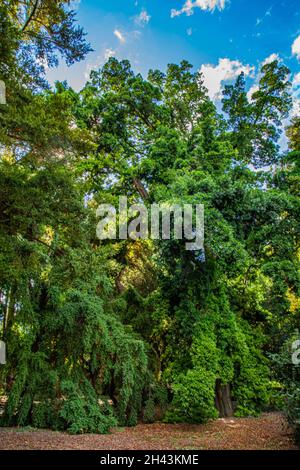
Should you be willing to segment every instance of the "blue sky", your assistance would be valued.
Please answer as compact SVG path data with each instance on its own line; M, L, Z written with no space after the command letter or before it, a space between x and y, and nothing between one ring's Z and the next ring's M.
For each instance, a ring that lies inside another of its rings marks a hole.
M295 102L295 106L300 107L300 0L294 0L106 0L74 0L78 13L78 20L87 33L87 37L94 50L84 61L69 68L63 65L48 71L49 82L66 79L77 91L83 86L91 69L100 67L109 56L113 55L120 59L129 59L134 70L146 76L150 67L164 70L169 62L178 63L183 59L189 60L195 68L202 70L211 97L217 102L221 86L232 80L243 70L248 78L248 87L255 87L259 67L266 60L279 56L291 70Z

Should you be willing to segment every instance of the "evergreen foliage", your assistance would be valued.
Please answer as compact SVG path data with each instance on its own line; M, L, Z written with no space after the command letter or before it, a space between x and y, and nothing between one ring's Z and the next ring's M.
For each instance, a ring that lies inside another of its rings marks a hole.
M299 404L297 371L285 373L289 358L282 359L283 346L299 325L299 118L295 118L287 131L290 150L282 155L279 148L280 125L291 109L287 68L277 61L262 66L259 88L248 101L243 73L233 85L225 86L221 116L207 95L202 76L186 61L169 65L165 73L151 69L147 79L133 73L129 62L111 58L101 69L92 72L89 80L79 94L63 82L50 89L44 79L45 64L52 67L61 55L69 64L82 59L90 49L67 1L22 1L3 0L0 8L1 76L7 86L7 105L0 105L0 204L0 265L1 335L7 346L7 364L0 369L0 387L9 398L0 424L45 427L77 433L108 432L113 426L155 421L158 417L170 422L200 422L234 413L239 416L255 415L271 407L283 406L277 390L288 393L287 408L291 420L297 424ZM98 240L96 236L96 207L103 202L117 205L119 195L127 196L129 203L205 204L205 250L187 252L184 240Z

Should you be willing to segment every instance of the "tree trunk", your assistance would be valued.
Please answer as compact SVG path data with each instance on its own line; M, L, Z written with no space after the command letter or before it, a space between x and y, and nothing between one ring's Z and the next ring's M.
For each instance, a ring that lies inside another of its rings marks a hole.
M133 180L133 184L139 193L143 200L145 200L149 199L149 195L146 189L143 184L139 179L135 178Z
M233 410L233 406L231 398L230 388L230 384L223 385L220 380L221 379L217 379L216 382L216 390L215 405L219 412L219 416L222 417L228 417L233 416L234 411Z

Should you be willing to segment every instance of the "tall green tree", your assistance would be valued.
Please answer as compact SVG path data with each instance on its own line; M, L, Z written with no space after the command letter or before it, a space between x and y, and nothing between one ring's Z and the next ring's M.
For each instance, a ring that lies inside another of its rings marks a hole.
M289 70L276 60L264 65L261 70L261 76L259 80L258 90L253 93L249 102L246 91L245 78L243 72L238 78L235 85L227 85L224 90L223 109L228 115L228 122L231 140L234 146L239 152L239 156L247 163L251 163L258 167L272 164L278 162L278 141L281 131L280 127L283 118L287 117L291 107L291 98L289 94L289 89L291 84L288 80Z
M106 432L115 424L135 424L141 416L148 422L155 419L155 406L166 408L165 420L200 422L219 416L256 414L274 403L274 386L268 352L277 353L297 322L299 303L299 217L297 119L287 132L292 152L281 155L278 144L280 122L290 109L288 70L277 61L264 65L261 71L258 91L248 101L244 76L224 89L223 114L219 114L207 95L202 76L187 62L169 65L166 71L151 70L147 79L133 72L129 62L111 58L100 70L94 71L82 91L78 94L65 83L58 83L53 90L48 89L44 76L45 65L54 66L61 55L69 64L83 58L89 49L68 2L48 1L4 1L0 7L1 33L4 49L0 72L7 85L7 104L0 107L1 166L0 273L2 335L7 343L8 363L1 371L1 384L8 398L2 424L31 424L76 432ZM205 204L205 242L203 251L186 251L185 240L176 240L172 232L170 240L97 240L95 210L99 203L106 202L117 205L119 195L126 195L130 203Z
M84 40L82 30L74 24L74 12L68 10L69 2L36 1L1 3L1 33L4 37L5 53L0 73L5 82L7 103L0 106L1 161L0 165L1 199L0 238L1 336L7 343L7 365L1 369L1 384L8 399L1 424L27 424L58 429L67 429L71 432L107 432L116 422L135 424L141 404L144 385L148 379L146 347L142 341L120 322L115 313L113 292L107 249L99 250L95 244L94 228L96 224L91 211L84 207L84 188L76 176L76 154L82 147L86 148L86 133L77 129L74 123L73 107L78 97L66 84L57 84L55 90L49 90L44 79L44 64L56 65L58 54L63 55L69 64L84 57L89 48Z
M297 263L293 261L297 251L298 215L298 201L277 187L264 189L268 175L251 171L244 162L262 165L280 159L276 144L278 118L286 113L290 106L286 68L275 62L263 67L259 89L251 104L247 101L243 76L239 77L235 86L225 89L225 95L231 95L223 104L229 120L218 115L214 106L208 98L199 73L191 73L191 66L186 62L169 66L167 72L151 71L147 81L133 74L128 63L111 59L101 71L92 74L91 80L81 93L82 97L77 113L81 127L92 130L97 148L82 161L81 169L88 176L96 201L111 200L111 195L127 194L132 201L204 204L206 236L204 252L193 253L185 251L183 243L175 240L152 243L152 249L157 271L153 292L140 299L137 283L124 293L128 310L122 315L123 321L132 325L152 346L157 363L158 375L174 392L172 408L167 415L172 420L204 420L216 415L215 404L222 415L232 414L235 405L236 412L242 414L256 413L269 403L273 394L268 363L262 352L268 341L268 335L273 338L274 349L280 343L282 325L290 307L288 292L296 292L298 284ZM119 257L115 260L120 264L118 281L127 286L128 267L123 266L126 258ZM139 321L140 310L147 308L149 322ZM207 348L206 341L212 350L210 358L201 357ZM278 303L270 301L271 296L278 299Z

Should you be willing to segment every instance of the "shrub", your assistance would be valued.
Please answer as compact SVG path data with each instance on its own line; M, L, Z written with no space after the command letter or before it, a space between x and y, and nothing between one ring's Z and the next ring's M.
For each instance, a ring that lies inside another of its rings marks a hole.
M215 375L201 367L188 370L186 374L179 375L177 381L172 385L174 396L171 410L165 415L165 421L170 422L184 422L203 423L218 416L217 411L214 405L215 391Z

